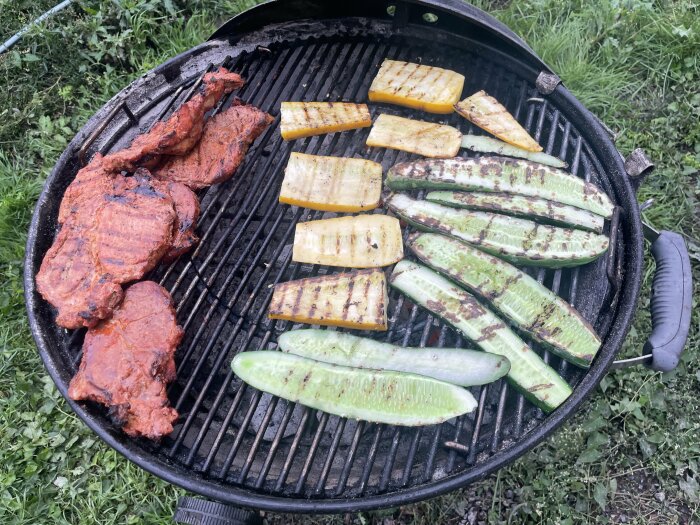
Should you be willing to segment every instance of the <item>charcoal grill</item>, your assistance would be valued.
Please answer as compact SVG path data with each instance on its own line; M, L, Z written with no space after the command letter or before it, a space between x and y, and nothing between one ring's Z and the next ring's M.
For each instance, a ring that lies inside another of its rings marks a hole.
M368 158L389 166L413 158L405 153L364 147L368 128L284 143L278 131L279 118L253 146L233 180L202 192L201 242L196 250L150 276L171 290L186 335L177 353L178 378L169 391L170 400L181 414L173 433L159 443L129 438L111 423L103 407L68 401L75 413L107 443L145 469L188 490L230 504L282 512L348 512L410 503L460 488L513 461L547 437L578 408L608 370L627 333L635 311L642 272L643 229L634 191L650 166L639 152L625 164L604 126L571 95L549 68L507 28L468 4L455 0L325 2L320 0L281 0L257 6L226 23L206 42L170 60L130 85L102 108L73 139L50 175L33 216L26 256L26 298L32 330L45 365L64 397L79 360L84 331L65 331L54 324L54 312L35 291L34 276L57 230L56 217L62 194L82 164L91 154L119 149L188 99L205 71L223 65L246 77L247 84L213 111L224 109L238 97L278 117L281 100L365 101L370 83L384 57L445 67L466 74L465 95L483 89L499 99L549 152L569 162L571 172L600 186L619 207L609 227L612 248L607 256L581 268L527 271L575 306L593 325L605 343L589 371L579 369L532 345L575 388L572 397L547 417L503 381L471 389L479 402L479 410L437 426L405 428L347 420L283 401L243 385L229 370L230 359L243 349L274 348L277 337L292 324L266 319L273 284L334 270L291 262L291 245L296 222L321 218L323 213L278 204L277 199L286 161L292 151ZM471 346L453 330L393 291L388 332L371 336L408 345ZM686 279L664 290L681 309L654 313L656 340L647 344L646 354L663 343L682 349L690 313L689 269L683 241L673 240L674 257L663 264ZM436 116L393 106L372 104L373 118L380 112L448 123L467 133L480 133L458 115ZM654 355L657 368L668 366Z

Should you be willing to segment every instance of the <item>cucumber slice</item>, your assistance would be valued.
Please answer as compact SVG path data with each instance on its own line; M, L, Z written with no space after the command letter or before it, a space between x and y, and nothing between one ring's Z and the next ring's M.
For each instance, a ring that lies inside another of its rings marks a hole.
M417 257L441 273L457 281L484 298L513 323L536 340L547 344L554 353L579 366L589 367L602 343L588 322L566 302L518 268L456 240L437 234L422 233L412 235L407 243Z
M503 193L460 192L448 191L435 191L427 193L425 200L452 207L476 210L481 210L528 218L542 222L561 226L578 228L598 233L602 233L604 225L604 217L579 208L539 198Z
M615 207L606 194L594 185L562 170L537 163L494 156L485 156L478 159L442 159L414 161L395 165L388 172L386 180L387 187L393 190L412 189L438 189L493 192L503 192L537 197L585 209L607 218L611 217Z
M504 376L511 369L507 358L477 351L457 348L407 348L339 332L316 329L301 329L285 332L279 337L278 344L282 351L328 363L351 367L414 373L461 386L481 385L493 382Z
M532 221L491 213L456 209L425 201L416 200L402 194L395 194L385 199L385 204L394 212L420 229L447 234L476 246L489 253L516 263L556 268L580 265L593 261L607 250L609 241L606 236L584 231L537 224Z
M328 364L281 352L258 351L239 353L233 360L231 365L235 374L245 382L262 391L336 415L373 422L407 426L415 426L436 424L474 410L478 404L469 391L457 386L426 377L398 372L366 370Z
M407 260L401 260L395 267L390 279L390 285L407 295L412 301L439 316L487 352L507 357L512 365L507 376L514 386L520 390L525 397L546 412L551 412L568 398L572 391L569 385L509 328L495 315L481 304L469 293L432 270Z

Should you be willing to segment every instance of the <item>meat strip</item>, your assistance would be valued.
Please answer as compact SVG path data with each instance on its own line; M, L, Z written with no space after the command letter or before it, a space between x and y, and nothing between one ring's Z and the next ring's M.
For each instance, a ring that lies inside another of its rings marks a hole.
M153 161L153 158L162 155L184 155L198 142L202 134L205 114L215 106L223 96L242 86L244 82L240 76L222 67L218 71L205 74L199 92L183 105L166 121L156 123L151 130L136 137L128 148L115 152L104 157L103 162L104 167L108 172L133 171L138 165L145 165Z
M84 339L82 360L78 371L69 386L68 395L74 400L91 400L107 406L113 419L128 435L156 440L172 432L178 413L169 403L166 391L167 384L175 379L174 353L184 334L182 328L178 326L170 294L155 282L143 281L126 288L122 304L115 310L111 319L103 321L88 331Z
M79 206L66 216L56 240L45 256L36 277L37 289L44 298L58 310L56 322L63 327L71 329L94 326L101 319L107 318L122 298L121 284L140 278L154 267L171 246L176 215L172 198L152 185L149 176L128 177L113 175L107 178L93 178L82 185Z
M187 155L180 157L169 157L162 166L154 171L154 176L163 180L180 182L193 189L199 189L228 180L240 165L250 145L270 124L274 118L252 105L235 105L214 116L206 124L201 140Z

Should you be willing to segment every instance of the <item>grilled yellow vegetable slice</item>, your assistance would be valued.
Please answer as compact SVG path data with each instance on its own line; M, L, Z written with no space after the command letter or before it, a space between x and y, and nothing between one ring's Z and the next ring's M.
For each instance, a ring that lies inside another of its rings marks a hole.
M371 118L367 104L361 104L337 102L281 102L281 134L283 139L287 140L366 127L371 126Z
M495 99L482 90L454 105L454 109L461 115L481 128L508 143L532 152L539 152L543 149L502 105Z
M381 114L376 120L370 132L366 142L367 146L383 147L405 151L435 158L447 158L456 156L461 146L462 135L457 129L450 126L404 118L385 114Z
M366 330L387 330L387 316L388 300L385 273L379 269L371 269L302 279L276 285L273 294L268 313L270 319L279 319L312 324L336 326Z
M401 61L385 59L380 68L369 89L369 100L373 102L383 102L400 105L428 112L442 114L448 114L454 112L454 105L459 101L466 77L453 71L441 68Z
M395 263L403 257L403 246L400 225L398 219L384 215L373 214L343 217L313 221L297 224L293 248L293 261L316 264L355 268L366 268L384 266Z
M356 212L374 209L379 205L382 183L382 165L370 160L310 155L301 153L292 153L286 168L279 199L283 203L324 211L345 212Z

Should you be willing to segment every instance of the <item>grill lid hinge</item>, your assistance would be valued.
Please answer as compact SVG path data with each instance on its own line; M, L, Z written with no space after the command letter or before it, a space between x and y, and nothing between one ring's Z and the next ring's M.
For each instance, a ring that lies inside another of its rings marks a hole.
M624 164L625 170L636 193L646 177L651 173L655 167L653 163L641 148L637 148L625 159Z
M648 175L655 167L653 163L641 148L637 148L626 158L624 164L627 174L634 179Z
M554 74L544 71L539 73L535 83L538 92L544 95L548 95L552 93L561 82L561 78Z

